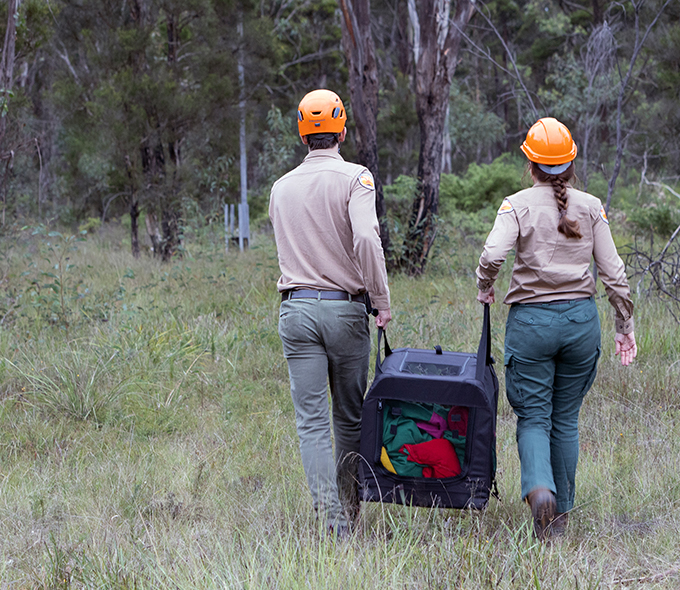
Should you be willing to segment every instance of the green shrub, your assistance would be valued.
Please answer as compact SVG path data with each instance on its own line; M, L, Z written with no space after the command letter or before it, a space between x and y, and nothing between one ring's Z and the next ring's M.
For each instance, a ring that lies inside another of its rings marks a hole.
M503 198L521 190L524 171L524 162L519 158L506 153L489 164L471 164L462 176L451 174L442 174L440 185L440 214L444 214L454 209L470 212L478 211L490 206L494 208L499 206ZM397 178L392 185L384 185L384 192L388 215L392 219L398 220L402 224L407 222L413 200L417 187L417 178L403 175Z
M670 237L675 230L680 224L680 209L664 202L656 202L638 208L630 213L629 219L635 230L640 233L645 234L652 232L657 235L666 239Z
M455 171L463 170L471 163L480 160L484 155L494 153L496 145L504 140L506 134L505 123L500 117L486 108L470 90L454 80L451 89L449 115L448 119ZM487 161L492 158L486 156Z
M522 189L523 164L519 158L507 153L494 160L491 164L471 164L462 176L447 174L441 175L440 194L441 209L443 213L452 208L470 212L478 211L489 205L498 207L504 198Z
M639 199L638 194L639 172L629 168L626 172L621 174L618 178L610 206L612 210L616 209L628 211L632 208L637 207ZM589 175L587 188L577 179L574 183L576 188L584 190L600 199L604 205L607 200L609 176L599 171Z
M622 173L617 182L610 206L610 212L618 210L624 212L629 230L636 234L647 236L652 233L667 240L680 224L680 201L658 185L639 185L640 173L632 168L628 168ZM587 191L601 199L604 204L606 200L608 179L600 172L590 175Z
M387 253L388 258L399 260L403 254L404 241L408 227L412 206L417 186L417 178L401 175L392 184L383 186L391 246L391 251Z
M102 223L101 218L96 217L88 217L85 221L78 226L78 230L80 234L89 233L87 234L94 233L101 227Z
M449 228L456 228L449 238L455 241L472 239L475 246L481 243L493 224L495 213L503 198L522 189L523 164L519 158L514 158L509 154L505 154L490 164L471 164L464 175L442 174L440 186L439 233L438 242L443 239L442 233ZM417 178L403 175L397 178L392 185L384 185L384 191L393 257L399 258L408 224L414 197L417 187ZM448 248L454 247L449 243Z
M417 178L404 175L400 175L393 184L384 186L384 196L388 218L402 224L407 224L413 201L417 187Z

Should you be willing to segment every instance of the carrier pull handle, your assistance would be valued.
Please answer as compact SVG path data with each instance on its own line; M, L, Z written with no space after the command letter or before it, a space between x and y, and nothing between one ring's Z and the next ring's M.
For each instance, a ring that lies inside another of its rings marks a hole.
M493 363L491 356L491 344L490 321L490 305L485 302L484 307L483 323L482 332L478 349L476 363L476 379L479 381L483 381L485 368Z
M381 366L382 362L380 359L380 350L381 340L384 335L384 339L385 357L386 358L392 354L392 351L388 343L387 336L385 331L382 327L378 327L378 341L375 370L376 374L381 372Z

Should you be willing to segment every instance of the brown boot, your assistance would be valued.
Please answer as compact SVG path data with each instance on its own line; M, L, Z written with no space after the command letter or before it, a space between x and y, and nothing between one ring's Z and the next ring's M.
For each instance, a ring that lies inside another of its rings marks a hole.
M568 523L569 515L568 511L565 513L556 513L554 519L550 526L552 536L561 536L565 534Z
M531 508L534 525L534 531L536 538L542 541L546 540L550 535L550 526L555 517L556 509L556 503L554 494L548 489L543 487L539 487L531 491L525 499Z

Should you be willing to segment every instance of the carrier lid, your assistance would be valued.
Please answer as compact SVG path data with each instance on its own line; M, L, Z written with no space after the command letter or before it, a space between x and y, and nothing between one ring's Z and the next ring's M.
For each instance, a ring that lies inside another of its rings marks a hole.
M491 366L494 362L491 356L490 311L490 305L485 302L483 312L483 322L481 335L476 357L475 379L480 382L484 380L484 375L487 367ZM409 367L409 371L402 369L407 362L419 362L412 359L406 361L407 355L399 371L416 374L441 375L449 376L461 374L467 364L443 362L443 357L448 354L464 354L462 353L445 353L440 346L435 346L435 353L438 358L434 363L429 360L425 361L429 365L433 365L427 369L420 369L416 366ZM384 338L385 359L394 353L388 343L386 332L379 327L378 332L375 374L378 375L382 373L381 342ZM459 364L458 372L450 372L456 370L448 367ZM439 369L440 365L446 365L446 369ZM444 370L444 373L437 373L438 370ZM417 349L406 349L410 352ZM424 371L435 371L434 373Z

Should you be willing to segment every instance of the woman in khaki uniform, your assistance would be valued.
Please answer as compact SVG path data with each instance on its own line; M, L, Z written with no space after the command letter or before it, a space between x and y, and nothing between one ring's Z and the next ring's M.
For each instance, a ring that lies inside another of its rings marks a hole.
M596 284L589 267L593 258L616 317L615 352L627 366L637 355L632 314L633 306L623 263L616 250L600 199L571 187L577 148L567 127L553 118L543 118L532 126L521 149L527 157L534 186L505 199L499 209L494 226L487 239L476 270L479 302L495 302L494 283L501 265L512 248L516 253L510 286L504 302L511 305L506 324L505 357L507 397L517 416L517 438L521 467L522 498L530 504L536 536L541 539L563 531L574 502L575 475L578 458L578 418L583 398L594 381L600 350L600 324L595 302Z

